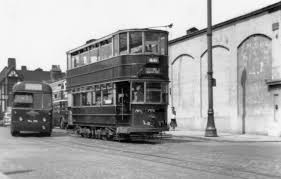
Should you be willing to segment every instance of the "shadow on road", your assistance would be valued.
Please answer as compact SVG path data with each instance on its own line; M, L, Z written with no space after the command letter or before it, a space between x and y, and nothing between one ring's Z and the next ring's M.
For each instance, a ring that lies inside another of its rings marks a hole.
M68 136L68 133L66 131L60 130L53 130L51 136L48 136L43 133L26 132L22 132L15 137L61 137Z
M12 171L4 172L5 175L10 175L24 173L28 173L34 171L32 170L14 170L16 171Z

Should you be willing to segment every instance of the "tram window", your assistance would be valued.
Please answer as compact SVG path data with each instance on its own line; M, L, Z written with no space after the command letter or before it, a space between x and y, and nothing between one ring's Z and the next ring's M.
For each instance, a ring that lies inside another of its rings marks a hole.
M120 33L119 36L119 47L120 51L119 49L120 55L125 54L127 54L127 33Z
M96 92L94 91L92 91L92 105L96 105Z
M158 53L159 53L159 33L149 32L145 32L145 52Z
M169 89L167 84L166 83L162 83L162 103L166 103L164 104L168 103L168 93Z
M114 53L113 55L115 56L119 55L119 46L118 35L115 35L113 39L113 43Z
M71 65L70 69L74 68L76 66L75 61L75 57L73 55L71 58Z
M73 95L73 106L80 106L81 105L80 98L80 94L78 93L74 94Z
M103 105L109 105L113 104L113 91L112 84L106 84L106 85L103 89Z
M100 86L95 86L95 101L96 99L95 103L96 105L100 105L101 103L101 93Z
M98 61L98 50L96 47L94 50L93 48L90 52L90 63L94 63L94 62Z
M146 88L146 102L159 103L161 102L161 83L147 83Z
M144 82L134 82L132 85L132 102L144 102Z
M142 53L142 32L130 32L130 45L129 43L130 49L130 53Z
M82 102L82 106L86 106L87 104L87 93L83 92L85 93L81 93L81 99L82 97L81 102Z
M86 104L89 105L91 105L92 97L92 93L91 92L87 92L87 100Z
M79 62L78 66L83 66L84 65L84 61L81 54L79 56Z
M112 41L113 40L110 39L106 40L102 43L100 44L102 44L100 48L99 55L100 53L100 58L101 60L106 59L112 56Z
M73 68L78 67L79 57L77 55L72 57L73 65L72 66Z
M83 60L83 64L85 65L88 64L87 55L85 52L82 56Z

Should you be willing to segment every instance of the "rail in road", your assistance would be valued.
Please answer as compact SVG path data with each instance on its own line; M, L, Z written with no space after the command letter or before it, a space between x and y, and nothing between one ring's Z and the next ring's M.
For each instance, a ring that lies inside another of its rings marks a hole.
M215 163L215 158L213 162L205 161L199 158L193 157L189 157L189 160L185 160L180 156L176 156L171 153L166 153L162 154L158 153L150 153L133 150L117 148L113 146L108 146L109 143L118 143L113 141L104 141L95 139L91 139L83 138L73 135L66 138L54 137L39 137L24 138L29 142L34 143L38 143L49 146L58 146L63 147L74 150L83 150L89 152L93 152L102 153L106 155L112 156L116 155L129 158L152 162L160 164L168 165L172 167L176 167L184 169L195 170L202 172L217 174L225 176L229 176L238 177L243 179L250 178L281 178L281 176L269 173L252 171L250 168L246 168L234 166L227 166L219 165Z

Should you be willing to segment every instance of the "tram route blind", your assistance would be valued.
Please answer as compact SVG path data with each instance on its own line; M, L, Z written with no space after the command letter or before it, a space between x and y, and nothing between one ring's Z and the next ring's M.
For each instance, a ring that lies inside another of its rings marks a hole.
M25 85L25 90L42 90L42 85L40 84L32 84L28 83L26 84Z

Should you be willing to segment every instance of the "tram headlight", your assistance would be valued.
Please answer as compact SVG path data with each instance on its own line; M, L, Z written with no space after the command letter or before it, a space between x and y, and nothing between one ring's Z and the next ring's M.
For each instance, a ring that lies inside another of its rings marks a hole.
M21 123L23 120L23 119L20 115L19 120Z
M45 117L42 119L44 123L45 122L47 121Z

